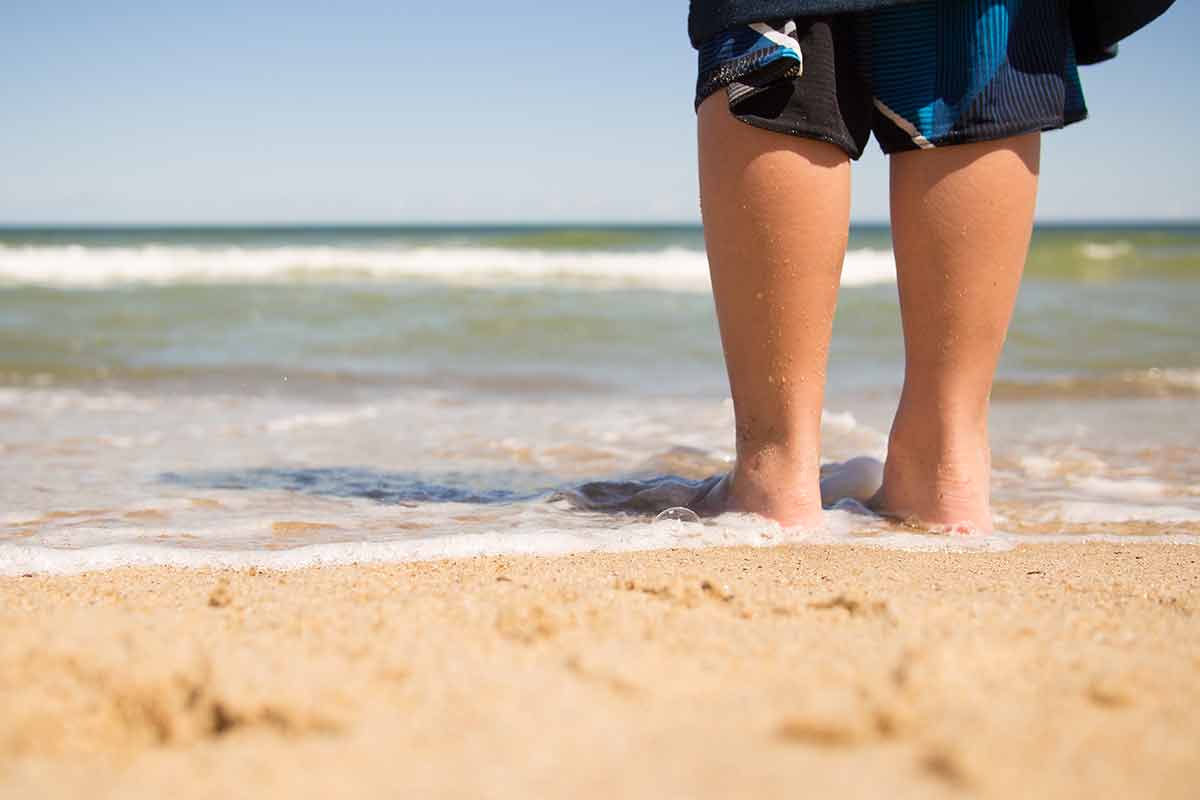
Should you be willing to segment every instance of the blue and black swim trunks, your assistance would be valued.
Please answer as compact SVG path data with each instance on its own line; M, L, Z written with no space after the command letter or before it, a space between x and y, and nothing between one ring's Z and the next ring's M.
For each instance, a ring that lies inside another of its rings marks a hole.
M854 159L860 157L872 131L885 154L997 139L1029 132L1059 128L1085 118L1087 114L1070 33L1069 0L926 0L870 12L766 21L723 31L701 45L695 107L716 92L724 92L732 115L753 126L836 144Z

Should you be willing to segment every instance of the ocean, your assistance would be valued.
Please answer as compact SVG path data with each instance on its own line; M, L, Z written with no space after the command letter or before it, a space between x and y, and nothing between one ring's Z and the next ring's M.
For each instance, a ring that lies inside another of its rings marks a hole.
M545 553L811 541L841 541L920 549L1007 548L1026 541L1200 540L1200 225L1039 226L994 395L993 428L995 535L951 536L914 532L846 504L828 510L826 532L790 531L754 518L732 516L698 522L655 516L686 493L688 482L727 470L732 454L732 419L699 228L690 226L429 226L0 228L0 573L63 572L135 564L279 567L494 553ZM864 455L881 458L902 375L902 347L889 233L883 226L852 230L831 354L823 458L833 462ZM598 480L626 488L629 501L601 511L578 488Z

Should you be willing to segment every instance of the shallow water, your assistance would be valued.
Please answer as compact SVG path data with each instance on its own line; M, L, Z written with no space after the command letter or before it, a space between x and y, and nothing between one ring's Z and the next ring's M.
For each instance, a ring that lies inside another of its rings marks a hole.
M698 231L687 229L507 229L395 229L0 232L0 572L76 570L130 563L294 565L484 553L555 552L796 541L846 541L907 548L1001 549L1020 542L1106 537L1200 542L1200 322L1200 232L1193 229L1061 229L1040 232L994 398L996 535L971 537L922 534L881 520L850 504L828 511L826 533L788 531L752 518L653 522L658 511L686 500L689 483L729 468L732 425ZM824 435L826 460L881 455L901 373L899 327L886 231L856 231L837 322ZM593 481L623 482L610 509L582 508L574 489Z

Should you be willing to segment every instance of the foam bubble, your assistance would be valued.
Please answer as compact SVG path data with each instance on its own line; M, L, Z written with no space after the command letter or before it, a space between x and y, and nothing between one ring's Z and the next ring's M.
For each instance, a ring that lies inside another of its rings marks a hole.
M698 515L690 509L683 507L676 506L667 509L659 513L655 518L655 523L673 522L682 523L699 523L700 519Z

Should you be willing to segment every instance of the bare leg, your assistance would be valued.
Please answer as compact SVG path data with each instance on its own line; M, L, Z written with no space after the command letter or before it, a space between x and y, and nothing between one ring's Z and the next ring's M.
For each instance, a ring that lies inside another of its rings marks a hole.
M966 525L980 531L991 531L989 453L987 423L990 390L1014 306L1031 235L1039 166L1040 135L1036 133L997 141L898 154L891 158L891 210L906 355L905 382L890 438L883 485L872 503L885 513L934 525Z
M845 153L831 144L760 130L736 120L729 112L723 91L708 98L699 109L700 186L704 226L714 295L735 412L737 461L733 472L711 491L700 511L740 510L757 513L787 525L820 526L819 437L829 340L848 233L850 163Z

